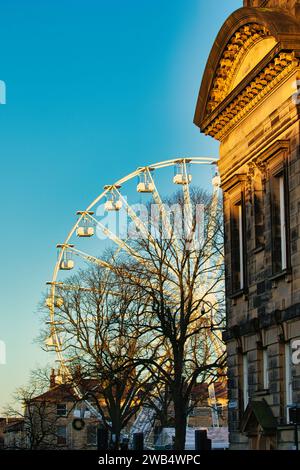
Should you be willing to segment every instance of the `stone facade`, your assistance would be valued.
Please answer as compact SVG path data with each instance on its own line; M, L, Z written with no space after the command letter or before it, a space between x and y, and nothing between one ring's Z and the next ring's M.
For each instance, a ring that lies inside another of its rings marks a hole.
M16 449L25 447L24 436L24 419L20 418L0 418L0 449Z
M22 418L0 418L0 448L9 449L58 450L97 450L97 445L96 431L99 426L99 420L94 417L87 408L86 403L79 399L71 385L62 383L60 373L56 375L53 369L51 376L49 389L42 394L31 398L27 403ZM190 406L194 407L188 419L188 428L204 428L213 429L213 416L207 384L197 384L192 391ZM222 382L215 382L215 393L219 426L223 428L223 437L226 433L228 420L227 405L228 401L226 384ZM153 427L150 435L144 435L149 445L154 446L157 438L162 429L161 423L158 418L152 423ZM168 422L163 425L174 427L174 409L171 403L167 410ZM123 437L128 436L140 410L129 420L127 425L123 430ZM74 420L81 420L85 423L83 429L78 429L74 424ZM99 395L98 399L102 409L106 413L105 403ZM97 403L92 403L95 409ZM92 385L88 381L87 386ZM137 428L134 432L140 432Z
M84 402L79 401L72 386L56 381L57 378L53 370L51 376L49 389L41 395L35 396L27 400L22 418L0 418L0 431L2 431L2 448L7 449L14 449L51 450L55 449L64 450L97 450L97 429L99 425L99 421L89 412Z
M231 448L292 449L294 444L293 426L289 424L289 406L300 403L300 366L293 362L293 348L300 337L300 154L299 149L300 19L298 20L299 1L278 0L260 1L244 1L244 6L229 17L221 29L210 54L200 90L195 116L195 124L205 133L220 141L219 167L224 199L225 249L227 308L227 328L224 336L228 354L229 422Z

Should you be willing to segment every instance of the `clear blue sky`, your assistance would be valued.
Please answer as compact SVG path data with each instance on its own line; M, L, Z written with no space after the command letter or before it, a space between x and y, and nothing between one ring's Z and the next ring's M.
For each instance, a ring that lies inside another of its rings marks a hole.
M192 122L197 95L205 63L216 34L228 15L243 4L241 0L109 0L0 0L0 44L1 50L0 77L7 85L7 105L0 105L1 213L2 218L0 235L1 257L0 340L5 341L7 348L7 365L0 365L0 407L8 401L14 389L27 381L30 369L48 362L50 358L33 342L40 328L37 306L46 281L50 279L56 256L55 244L63 239L73 223L75 210L86 206L99 192L103 185L119 178L141 165L182 155L217 155L218 145L211 138L202 136Z

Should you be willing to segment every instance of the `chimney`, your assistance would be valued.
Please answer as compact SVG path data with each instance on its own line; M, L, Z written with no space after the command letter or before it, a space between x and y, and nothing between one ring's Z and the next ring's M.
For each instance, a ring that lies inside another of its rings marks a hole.
M56 383L56 378L55 369L51 369L50 382L50 388L51 388L55 387Z

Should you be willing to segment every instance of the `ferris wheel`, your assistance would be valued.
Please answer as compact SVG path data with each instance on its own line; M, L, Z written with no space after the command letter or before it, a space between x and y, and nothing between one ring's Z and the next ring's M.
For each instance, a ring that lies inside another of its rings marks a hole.
M58 319L57 312L63 304L62 292L76 288L68 282L67 274L75 271L85 264L95 265L109 272L113 267L109 260L98 257L99 245L95 242L100 240L108 240L115 248L116 253L125 252L134 259L135 254L127 239L120 232L120 223L115 223L117 219L127 218L133 227L146 237L153 238L147 225L136 207L136 197L145 202L153 202L159 211L164 229L168 234L172 229L164 203L165 193L175 187L181 194L184 202L189 209L191 205L191 199L192 187L203 186L203 175L206 174L206 185L210 190L212 202L210 206L209 218L212 222L208 226L213 230L213 223L219 198L220 180L217 171L217 159L210 157L193 157L188 158L172 159L141 167L126 176L111 184L105 185L103 191L90 203L86 209L77 211L77 219L64 241L57 245L58 254L51 281L47 283L48 289L46 300L46 305L49 310L48 329L48 335L45 341L46 349L55 352L62 372L65 376L70 376L68 361L64 355L63 332L63 326ZM207 331L211 336L211 341L215 349L219 352L223 347L219 333L212 329ZM210 311L210 320L213 324L214 318L213 299L208 298L205 303ZM105 219L109 214L114 215L112 224L106 224ZM84 290L89 291L90 287L79 287ZM204 282L214 282L211 277Z

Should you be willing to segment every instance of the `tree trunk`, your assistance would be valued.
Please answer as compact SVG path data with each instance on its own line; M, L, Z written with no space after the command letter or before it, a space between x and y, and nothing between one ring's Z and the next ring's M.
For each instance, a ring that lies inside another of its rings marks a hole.
M119 429L117 430L112 430L112 432L114 435L114 442L110 443L112 444L112 449L115 450L119 450L120 448L120 431Z
M174 360L175 378L174 383L172 389L172 393L174 406L175 420L175 434L174 449L182 451L185 447L186 432L187 420L187 403L184 397L184 386L185 382L183 374L184 352L184 342L182 342L176 346L178 347L173 347Z
M185 447L186 434L187 420L187 408L182 397L177 397L174 401L175 423L175 434L174 449L182 451Z
M112 421L112 428L111 432L114 437L114 442L111 435L111 440L110 444L111 448L115 450L119 450L120 446L120 442L121 428L122 430L120 415L120 410L115 410L114 416L111 415Z

